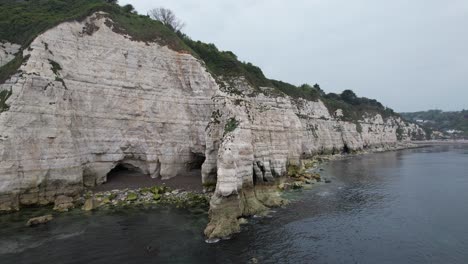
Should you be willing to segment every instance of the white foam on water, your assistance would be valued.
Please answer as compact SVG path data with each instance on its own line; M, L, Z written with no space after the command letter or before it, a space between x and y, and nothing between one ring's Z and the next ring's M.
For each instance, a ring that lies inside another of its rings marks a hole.
M220 240L219 238L214 238L210 239L206 239L205 242L205 243L210 244L218 243Z

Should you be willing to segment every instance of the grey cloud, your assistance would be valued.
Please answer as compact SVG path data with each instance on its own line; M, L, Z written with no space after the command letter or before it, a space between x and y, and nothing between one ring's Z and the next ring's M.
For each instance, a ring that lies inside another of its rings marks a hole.
M459 110L468 108L468 37L465 30L468 23L468 2L461 0L392 0L292 0L288 1L272 0L226 0L222 1L208 0L162 0L158 1L144 0L120 0L121 4L132 3L142 15L153 7L162 6L172 9L187 25L184 31L194 39L215 43L221 50L230 50L237 54L241 60L249 61L261 67L269 78L279 79L296 84L307 83L319 83L326 92L340 92L345 89L353 89L358 95L376 99L398 111L414 111L435 108L446 110Z

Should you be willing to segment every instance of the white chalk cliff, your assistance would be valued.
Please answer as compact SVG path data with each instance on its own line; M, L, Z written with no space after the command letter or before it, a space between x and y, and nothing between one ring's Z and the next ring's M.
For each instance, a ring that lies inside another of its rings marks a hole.
M204 183L216 183L216 189L211 202L211 222L206 231L208 237L222 236L236 231L236 216L252 214L276 202L261 189L286 174L287 165L318 154L362 150L368 148L388 148L397 144L397 128L404 142L414 133L424 133L419 127L407 124L397 117L384 119L379 115L364 118L357 123L341 121L338 113L330 113L321 101L309 101L281 96L269 96L259 93L253 97L225 92L206 69L203 62L189 54L172 50L159 44L133 41L130 37L114 32L105 15L96 14L83 21L63 23L39 35L22 54L29 57L17 73L0 86L0 90L12 91L7 101L9 109L0 114L0 210L18 209L21 205L46 204L53 202L57 195L75 196L86 187L106 182L107 173L118 164L131 164L152 177L172 178L185 173L187 164L201 156L206 158L202 167L202 179ZM254 90L241 77L230 83L247 95ZM84 31L87 24L95 24L93 32ZM226 230L226 225L233 225L232 230Z

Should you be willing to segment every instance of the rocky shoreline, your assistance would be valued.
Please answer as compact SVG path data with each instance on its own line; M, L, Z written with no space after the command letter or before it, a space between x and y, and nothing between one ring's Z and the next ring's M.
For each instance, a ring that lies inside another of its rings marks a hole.
M58 196L55 201L53 209L56 213L54 215L74 210L92 211L97 210L155 205L166 206L174 206L178 208L194 209L202 211L207 214L210 206L210 201L214 193L210 190L201 191L178 189L171 188L164 185L158 185L133 189L119 189L100 191L87 190L79 197ZM422 146L415 144L400 144L394 147L376 148L349 154L319 155L311 159L301 160L300 164L288 166L287 176L274 184L269 186L255 186L257 199L260 194L262 195L262 201L273 200L267 203L268 207L264 206L265 210L261 210L257 213L248 215L241 214L237 217L217 226L221 235L207 239L208 243L216 242L223 238L229 238L232 234L240 232L239 226L248 222L247 217L259 217L267 215L270 207L281 206L287 205L288 201L281 197L281 193L289 190L308 189L312 188L317 185L330 183L330 180L321 176L321 166L325 163L330 161L362 155L388 151L394 151L411 148L417 148ZM53 220L54 216L50 215L39 216L29 219L26 225L32 227L37 225L46 223ZM248 195L245 202L249 203Z
M209 201L212 193L204 193L193 191L188 191L181 189L172 189L164 185L156 186L133 189L118 189L107 191L99 191L95 192L88 190L79 198L72 202L60 196L56 200L54 206L54 210L60 212L66 212L75 208L80 208L85 211L90 211L98 209L106 209L120 207L147 205L172 205L181 208L198 207L208 209Z

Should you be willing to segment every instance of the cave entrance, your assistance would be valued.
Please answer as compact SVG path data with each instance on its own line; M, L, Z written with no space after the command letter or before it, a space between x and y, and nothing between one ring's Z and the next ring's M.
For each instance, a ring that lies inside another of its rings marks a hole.
M109 180L114 180L119 178L120 177L144 177L146 176L142 171L141 169L130 164L122 163L124 164L120 163L112 169L107 175L107 182L109 182Z
M135 189L143 187L155 185L155 179L153 179L148 175L144 173L141 169L137 167L127 163L118 163L112 170L107 173L106 180L102 185L94 187L98 191L104 191L118 189L124 189L126 188L131 189Z
M185 168L183 167L169 179L162 179L161 177L151 178L150 175L140 168L128 163L122 162L118 164L110 171L106 174L106 182L93 188L97 191L106 191L118 189L136 189L146 187L165 185L173 189L179 189L195 191L199 191L203 190L202 179L202 174L201 170L202 166L205 161L205 156L200 153L192 153L189 160L186 164Z
M206 159L204 155L200 153L191 153L191 161L187 163L187 167L188 171L195 171L199 170L201 174L201 170L202 166Z
M349 154L350 152L350 150L348 146L346 145L348 144L344 144L343 153L345 154Z
M187 186L187 188L197 190L202 190L202 166L206 159L204 154L200 153L191 152L190 157L190 161L186 163L186 172L179 175L173 180L177 180L181 184Z

